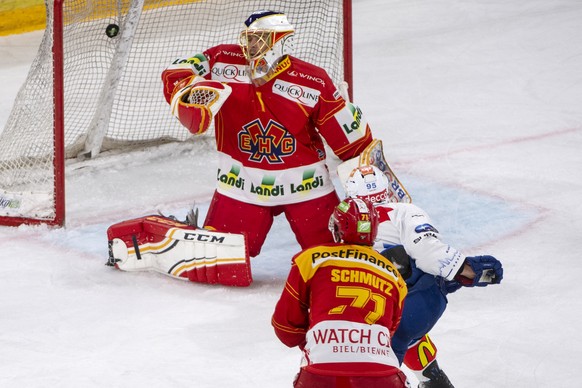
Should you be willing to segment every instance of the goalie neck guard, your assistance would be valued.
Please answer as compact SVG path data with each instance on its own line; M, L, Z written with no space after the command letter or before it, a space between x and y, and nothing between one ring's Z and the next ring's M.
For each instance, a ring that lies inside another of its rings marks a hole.
M265 10L253 12L245 22L245 29L240 33L239 43L247 60L249 68L249 73L251 80L256 81L266 77L272 72L283 57L292 53L293 47L294 28L288 21L286 15L280 12Z

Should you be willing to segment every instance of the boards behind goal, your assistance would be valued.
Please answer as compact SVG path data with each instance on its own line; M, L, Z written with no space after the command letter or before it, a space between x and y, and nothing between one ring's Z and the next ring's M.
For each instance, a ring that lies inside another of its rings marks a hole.
M296 30L295 56L323 67L337 84L344 80L351 84L351 0L286 0L280 1L262 0L66 0L46 0L47 22L45 33L24 85L20 89L5 127L0 133L0 225L11 225L43 223L63 226L65 219L65 162L96 157L103 151L139 145L157 144L168 141L186 141L194 138L171 114L163 96L160 74L175 57L195 54L220 43L236 43L244 21L252 11L270 9L285 12ZM204 136L213 136L209 130Z

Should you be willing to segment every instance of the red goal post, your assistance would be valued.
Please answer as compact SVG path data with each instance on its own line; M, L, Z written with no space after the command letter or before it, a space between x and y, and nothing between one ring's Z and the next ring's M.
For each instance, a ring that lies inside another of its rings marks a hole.
M244 21L252 11L270 9L285 12L296 30L295 56L323 67L337 85L345 80L352 88L351 0L245 0L45 0L47 11L46 30L25 82L19 92L5 127L0 130L0 225L40 224L65 225L65 163L72 164L75 160L99 157L101 152L120 148L151 145L169 141L188 141L194 138L171 114L163 96L160 75L164 68L176 57L193 54L220 43L236 43ZM201 136L214 136L211 130Z

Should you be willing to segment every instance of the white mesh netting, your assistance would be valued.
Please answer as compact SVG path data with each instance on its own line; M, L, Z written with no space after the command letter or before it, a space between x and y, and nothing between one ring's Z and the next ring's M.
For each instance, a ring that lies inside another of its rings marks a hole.
M236 43L246 17L256 9L272 9L285 12L296 29L295 56L325 68L336 83L343 80L343 0L312 1L308 0L264 1L216 0L156 0L67 0L63 6L65 147L67 158L74 158L88 149L100 150L172 140L183 141L193 137L171 114L162 94L161 72L176 57L194 54L219 43ZM53 0L47 0L47 27L37 56L34 60L27 79L18 94L6 125L0 134L0 200L16 200L19 194L24 200L28 192L48 192L50 198L53 188L53 59L52 54ZM109 25L119 26L119 33L111 38L105 33ZM15 210L0 206L0 215L14 215Z

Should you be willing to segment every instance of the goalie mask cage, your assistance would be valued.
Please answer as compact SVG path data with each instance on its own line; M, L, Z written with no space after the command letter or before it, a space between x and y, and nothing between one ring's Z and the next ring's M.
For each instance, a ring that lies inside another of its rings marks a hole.
M324 68L337 85L345 79L351 85L351 0L245 0L66 0L46 0L47 18L46 30L25 82L18 94L5 127L0 133L0 225L37 224L63 225L65 220L65 162L93 157L102 151L136 145L157 144L167 141L185 141L194 137L171 114L162 92L161 72L177 57L192 55L220 43L237 43L245 19L255 10L270 9L285 12L295 28L295 56ZM210 130L201 136L214 136Z

